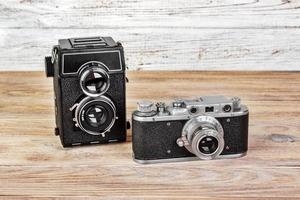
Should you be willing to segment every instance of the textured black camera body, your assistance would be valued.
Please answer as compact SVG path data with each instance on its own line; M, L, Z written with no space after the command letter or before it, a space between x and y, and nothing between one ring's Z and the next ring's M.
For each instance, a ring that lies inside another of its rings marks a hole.
M123 48L121 44L116 42L110 37L94 37L90 38L75 38L59 40L59 44L53 48L52 57L45 57L47 77L53 77L55 100L56 127L55 132L59 136L64 147L89 144L115 142L126 141L126 135L127 126L126 117L126 104L125 97L126 87L125 64Z
M158 103L153 109L151 102L140 102L138 110L133 113L132 120L132 136L133 154L134 160L140 163L149 163L192 160L199 159L232 158L244 156L248 148L248 125L249 115L247 107L243 105L237 105L224 97L217 96L215 97L203 97L204 101L200 100L195 102L182 100L176 101L171 105L166 107L163 103ZM224 112L222 107L231 106L230 111Z

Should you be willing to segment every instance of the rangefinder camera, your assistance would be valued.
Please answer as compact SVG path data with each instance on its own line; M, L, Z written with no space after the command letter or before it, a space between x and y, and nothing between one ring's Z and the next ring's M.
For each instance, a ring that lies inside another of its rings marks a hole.
M241 104L240 98L236 97L231 98L223 96L205 96L191 100L176 100L167 106L162 101L155 105L149 101L142 101L138 102L138 109L133 113L132 120L132 136L133 154L134 160L140 163L150 163L176 161L182 161L202 159L201 160L224 158L236 158L246 155L248 144L248 124L249 114L247 106Z
M53 77L55 101L56 126L55 131L56 135L59 135L63 146L68 147L76 145L83 145L125 141L126 137L127 125L126 118L125 85L126 81L124 52L121 43L115 41L110 37L89 37L87 38L77 38L63 39L59 40L58 45L54 46L52 52L53 55L45 58L45 64L47 77Z

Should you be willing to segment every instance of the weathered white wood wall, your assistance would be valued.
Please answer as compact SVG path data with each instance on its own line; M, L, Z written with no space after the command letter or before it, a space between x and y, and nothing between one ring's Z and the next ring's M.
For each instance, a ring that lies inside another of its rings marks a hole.
M0 70L43 70L43 56L50 54L51 45L56 44L58 39L71 37L84 36L109 35L122 42L125 47L127 64L131 70L146 70L155 69L172 70L176 69L183 70L217 70L221 69L228 70L232 69L247 70L300 70L300 0L294 0L143 0L8 0L0 0Z

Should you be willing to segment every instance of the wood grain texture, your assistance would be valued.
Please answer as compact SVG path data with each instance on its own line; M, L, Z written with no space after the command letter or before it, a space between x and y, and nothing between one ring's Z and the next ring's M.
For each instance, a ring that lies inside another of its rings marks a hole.
M75 2L70 0L55 1L45 0L11 0L0 2L0 70L43 70L43 57L50 53L50 48L61 38L84 36L109 35L124 43L128 67L133 70L168 70L172 69L185 70L203 69L210 70L227 70L232 69L245 70L300 70L299 63L300 44L299 40L300 18L300 2L296 0L239 0L235 1L203 0L186 1L182 0L166 1L154 0L123 0L80 0Z
M96 197L106 199L264 199L300 199L300 125L300 73L283 72L159 72L129 72L128 76L130 81L127 88L128 118L135 107L138 99L162 100L169 101L177 97L189 98L202 95L214 94L235 95L240 96L244 103L248 105L250 110L249 151L247 156L239 159L171 163L148 165L140 165L133 162L131 155L131 134L129 130L128 142L120 144L102 145L63 149L60 144L59 138L54 136L53 132L54 122L52 80L45 78L43 73L37 72L4 72L0 73L0 181L0 195L3 199L38 198L57 198L92 199Z

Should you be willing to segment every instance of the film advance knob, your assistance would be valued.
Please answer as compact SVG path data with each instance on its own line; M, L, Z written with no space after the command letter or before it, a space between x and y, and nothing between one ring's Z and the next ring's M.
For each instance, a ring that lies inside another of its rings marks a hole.
M153 103L150 101L140 101L138 102L138 106L137 110L140 112L149 112L153 111Z

